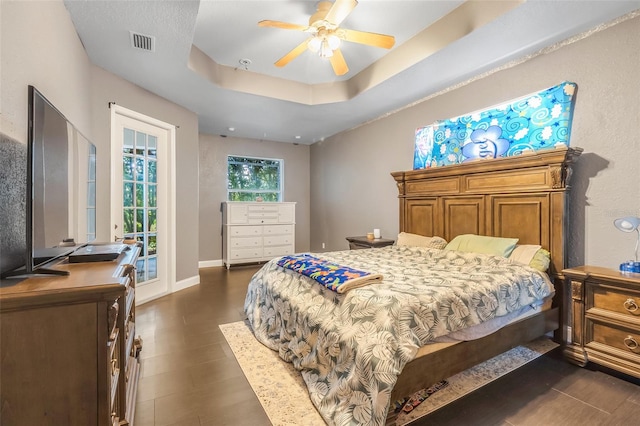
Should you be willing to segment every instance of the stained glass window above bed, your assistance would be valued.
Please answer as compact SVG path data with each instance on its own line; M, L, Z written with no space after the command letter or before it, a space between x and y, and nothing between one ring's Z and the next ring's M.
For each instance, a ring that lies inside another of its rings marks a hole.
M258 201L277 202L282 200L282 176L283 160L240 156L228 156L227 191L227 201Z
M554 86L483 110L444 120L440 120L428 126L417 128L415 136L414 169L418 169L456 164L464 162L510 156L559 147L569 146L570 134L577 84L566 81Z

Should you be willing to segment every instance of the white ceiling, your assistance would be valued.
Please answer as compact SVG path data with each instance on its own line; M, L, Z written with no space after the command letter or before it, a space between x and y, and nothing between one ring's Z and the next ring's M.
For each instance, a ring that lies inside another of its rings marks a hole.
M362 0L340 26L344 28L394 35L397 44L390 50L343 42L341 48L350 70L345 76L336 78L328 61L307 51L281 69L272 64L309 36L302 32L257 26L258 21L267 19L305 25L316 8L317 1L178 0L127 1L65 0L65 4L90 59L93 63L145 89L195 112L198 116L200 133L310 144L377 118L479 74L583 32L640 8L640 0L626 1L530 0L515 5L508 11L486 12L492 9L507 8L509 2L489 0L470 5L462 1L406 0ZM155 50L151 52L131 47L130 31L154 37ZM483 25L477 22L482 12L498 17ZM238 62L247 58L252 62L246 67ZM464 8L480 6L475 12Z

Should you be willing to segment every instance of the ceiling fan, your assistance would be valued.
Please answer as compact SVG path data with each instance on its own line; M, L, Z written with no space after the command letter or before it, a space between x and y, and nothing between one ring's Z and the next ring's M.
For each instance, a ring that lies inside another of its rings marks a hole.
M359 31L340 28L339 26L359 3L355 0L335 0L335 2L325 1L320 1L317 6L317 11L310 17L308 26L264 19L257 24L261 27L270 27L307 32L313 35L274 63L279 67L284 66L308 49L317 53L322 57L328 57L336 75L343 75L350 71L339 47L342 40L362 44L389 49L394 46L395 40L393 36L368 32Z

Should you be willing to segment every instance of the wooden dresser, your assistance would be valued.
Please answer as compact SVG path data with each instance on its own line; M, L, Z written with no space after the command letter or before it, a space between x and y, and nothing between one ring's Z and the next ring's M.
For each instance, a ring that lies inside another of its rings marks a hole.
M563 270L566 280L566 289L565 300L569 301L567 323L571 330L566 339L564 353L567 359L576 364L583 366L590 361L622 372L631 376L640 377L640 274L626 273L611 269L592 266L583 266Z
M3 280L0 289L0 351L1 367L0 386L1 420L3 426L22 425L99 425L132 425L134 417L135 401L140 366L139 355L142 343L135 335L135 263L139 253L139 247L131 246L114 261L70 264L65 260L52 264L50 268L70 271L69 276L43 276Z
M266 261L275 257L293 254L295 250L295 202L223 202L222 206L223 220L223 262L228 269L232 264Z

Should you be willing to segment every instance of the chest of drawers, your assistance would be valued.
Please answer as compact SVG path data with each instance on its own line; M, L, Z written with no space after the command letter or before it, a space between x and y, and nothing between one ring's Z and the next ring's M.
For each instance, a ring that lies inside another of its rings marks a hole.
M566 278L565 300L568 301L566 320L570 331L566 337L564 354L570 361L583 366L590 361L622 372L631 376L640 377L640 274L624 273L606 268L591 266L583 266L562 271Z
M276 257L295 253L295 202L270 203L225 202L222 206L223 218L223 262L227 268L234 264L257 262L269 260Z
M136 393L140 366L139 355L143 343L135 335L135 264L140 248L133 247L114 261L70 264L63 260L50 267L68 271L69 276L53 276L3 280L0 289L0 318L1 324L0 354L2 377L0 396L2 411L2 425L73 425L124 426L133 424Z

